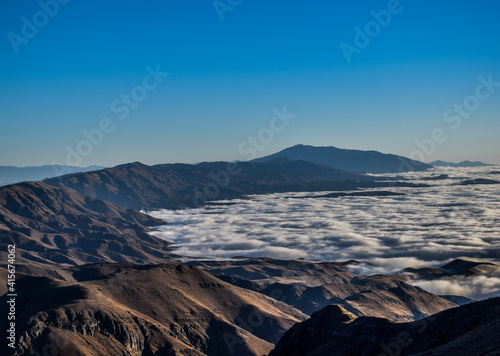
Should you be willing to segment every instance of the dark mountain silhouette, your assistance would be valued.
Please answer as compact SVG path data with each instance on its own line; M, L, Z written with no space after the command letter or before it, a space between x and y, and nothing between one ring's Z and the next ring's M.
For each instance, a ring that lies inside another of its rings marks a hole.
M418 321L403 323L395 323L384 318L357 317L340 306L331 305L313 314L309 320L295 325L283 337L269 356L325 356L336 355L340 356L357 355L426 355L445 356L496 355L500 354L500 339L497 334L500 323L500 298L494 298L443 311L433 316Z
M59 165L54 165L36 166L26 167L0 166L0 186L28 181L40 181L47 178L55 177L71 173L86 172L98 170L105 168L106 167L98 166L80 167Z
M45 180L44 182L53 186L70 188L82 194L111 202L120 206L139 210L145 209L176 208L198 206L209 200L239 198L245 195L293 191L321 190L336 189L340 187L350 189L364 183L372 183L372 185L388 185L388 182L375 183L373 177L350 173L330 167L302 161L285 161L262 164L246 162L234 163L221 162L201 163L196 165L182 164L168 164L149 166L137 162L93 172L69 175Z
M488 179L481 178L477 178L475 179L465 180L459 183L456 184L461 185L469 185L488 184L500 184L500 181Z
M15 244L17 248L17 263L20 270L25 263L29 268L67 264L78 264L102 261L129 262L165 262L172 256L169 251L169 243L148 234L148 226L159 225L165 222L133 210L122 208L110 203L85 196L68 189L55 188L41 182L34 182L8 186L0 188L0 252L3 262L9 244Z
M451 179L451 177L449 175L445 174L441 174L439 175L427 177L419 178L421 180L427 180L431 181L436 180L442 180Z
M494 263L490 262L477 261L461 258L463 259L456 259L449 263L441 267L441 269L455 275L474 275L487 273L493 271L500 270L500 266Z
M463 258L459 258L439 268L432 267L420 268L405 268L403 276L408 283L412 283L419 284L426 281L437 281L434 283L427 283L427 285L434 285L439 286L442 280L446 284L468 285L471 291L468 294L474 298L481 299L499 296L498 291L494 286L490 288L486 288L476 287L476 283L482 280L487 281L496 281L500 275L500 265L491 262L481 261L476 261ZM441 296L444 298L459 305L469 303L472 299L462 296ZM489 283L482 282L483 286ZM424 289L426 284L423 283Z
M439 268L425 267L427 268L405 268L404 272L410 275L414 279L432 280L456 276L467 277L479 275L485 275L493 273L500 272L500 266L491 262L477 261L461 258L454 260L447 264Z
M274 160L280 158L286 158L294 161L299 160L311 162L324 165L350 172L389 173L394 173L425 170L433 167L424 163L399 156L391 154L385 154L375 151L369 151L342 149L334 147L319 147L303 145L297 145L271 155L253 160L253 162L262 163Z
M371 190L373 191L363 191L347 193L344 192L340 193L331 193L313 197L316 198L328 198L353 197L379 197L396 196L400 196L405 195L404 193L400 193L389 191L375 191Z
M489 164L478 161L474 161L474 162L468 160L457 163L441 161L442 160L438 160L431 162L428 164L437 167L477 167L490 166L494 166L491 164Z
M219 355L260 356L268 353L286 330L296 323L307 319L304 314L286 304L258 293L226 283L196 267L173 264L147 265L119 264L96 264L69 268L66 273L72 278L65 281L52 278L29 276L18 274L17 283L19 297L17 303L16 327L18 335L17 355L34 355L48 353L45 345L52 345L51 355ZM6 336L8 318L1 318L0 323L0 332ZM0 354L8 356L9 350L5 341L0 348ZM6 285L6 271L0 268L0 281ZM7 305L7 296L0 296L2 312Z

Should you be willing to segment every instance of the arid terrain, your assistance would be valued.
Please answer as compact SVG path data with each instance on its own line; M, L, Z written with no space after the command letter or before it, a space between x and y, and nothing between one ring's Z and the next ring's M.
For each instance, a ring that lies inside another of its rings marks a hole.
M179 223L154 217L136 209L178 207L182 204L194 205L193 199L214 177L225 178L219 173L228 165L221 162L212 164L147 166L137 163L91 172L77 173L40 182L26 182L0 188L0 236L2 261L7 261L8 246L16 245L16 328L18 344L15 355L51 354L66 355L249 355L365 355L389 353L447 355L471 355L475 349L485 350L485 355L494 355L498 346L493 338L497 321L498 297L478 302L459 293L431 293L425 288L456 279L493 281L500 268L495 263L462 258L455 259L442 266L407 267L393 273L376 272L380 267L367 261L353 260L326 262L297 259L242 256L221 259L181 256L176 243L158 236ZM352 189L390 189L390 196L405 196L391 192L396 187L407 189L427 189L429 179L413 180L402 177L381 177L351 173L308 162L276 159L266 163L239 163L241 173L220 187L220 198L252 199L251 194L320 191L313 199L386 199L382 190L351 192ZM0 267L2 309L8 313L7 263ZM229 201L211 203L206 195L198 202L203 208L199 214L208 214L220 204L234 204ZM2 343L1 354L12 354L12 348ZM4 333L9 327L6 319L1 319L0 328ZM439 175L436 182L450 177ZM304 196L290 200L300 203Z

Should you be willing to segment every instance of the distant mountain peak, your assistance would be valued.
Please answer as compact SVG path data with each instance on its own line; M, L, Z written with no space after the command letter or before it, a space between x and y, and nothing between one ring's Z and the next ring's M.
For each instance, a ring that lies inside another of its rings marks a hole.
M349 149L342 149L332 146L326 146L320 147L308 145L298 144L271 155L253 160L252 162L263 163L280 159L286 158L293 161L301 160L331 167L349 172L389 173L397 173L409 171L419 171L433 168L430 165L401 156L390 154L386 154L376 151L368 151Z

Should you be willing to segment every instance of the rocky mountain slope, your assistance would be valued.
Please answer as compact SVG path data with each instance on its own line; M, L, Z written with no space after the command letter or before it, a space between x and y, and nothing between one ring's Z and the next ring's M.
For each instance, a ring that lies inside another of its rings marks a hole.
M498 338L498 330L500 326L500 298L494 298L443 311L431 317L412 322L396 323L383 318L357 317L340 306L331 305L313 314L307 321L297 324L286 333L269 356L324 356L337 355L341 356L354 355L360 356L377 355L424 355L443 356L498 355L500 351L500 338Z
M164 262L170 259L169 243L148 234L148 226L159 225L165 222L133 210L122 208L110 203L78 194L72 190L56 188L40 182L34 182L8 186L0 188L0 249L1 261L5 261L6 245L14 243L17 247L17 263L30 268L69 264L73 265L85 263L108 261L123 262Z
M418 171L432 168L432 166L427 164L404 157L391 154L385 154L375 151L369 151L342 149L334 147L319 147L303 145L297 145L271 155L253 160L253 162L263 163L280 158L286 158L294 161L299 160L325 165L350 172L389 173L397 173L409 171Z
M19 338L17 355L43 354L50 347L52 354L67 355L219 355L261 356L268 353L286 330L296 323L307 319L304 314L286 304L257 293L228 284L196 267L172 264L150 265L116 264L97 264L67 268L69 280L65 281L52 278L18 275L17 327ZM2 318L0 325L1 332L5 335L7 318ZM0 280L5 286L6 272L0 269ZM0 354L8 355L9 349L2 343ZM7 304L5 295L0 298L2 312Z
M369 316L384 317L397 321L409 321L421 318L455 306L455 304L436 295L404 282L402 277L388 275L356 276L348 272L347 266L356 262L350 261L346 263L315 263L304 261L294 261L274 260L265 258L231 261L220 261L190 262L228 282L241 287L256 291L279 300L283 301L309 315L314 312L330 304L339 304L357 316Z

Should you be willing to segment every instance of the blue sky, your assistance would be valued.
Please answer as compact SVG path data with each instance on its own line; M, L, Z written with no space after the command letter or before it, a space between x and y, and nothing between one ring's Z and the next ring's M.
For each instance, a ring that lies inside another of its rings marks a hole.
M223 0L216 2L193 0L151 1L23 1L5 0L0 3L0 121L0 165L97 164L109 166L135 161L148 164L243 159L253 136L258 140L258 155L266 155L299 143L360 149L372 149L429 161L440 159L454 161L468 159L500 163L500 85L500 63L500 4L497 0L467 1L394 0L386 1L305 1ZM278 132L270 129L273 117L284 108L294 118ZM155 82L150 71L168 72ZM133 94L141 101L124 101L123 96ZM355 50L346 58L341 46ZM455 105L465 105L460 114Z

